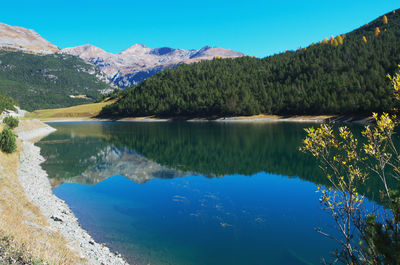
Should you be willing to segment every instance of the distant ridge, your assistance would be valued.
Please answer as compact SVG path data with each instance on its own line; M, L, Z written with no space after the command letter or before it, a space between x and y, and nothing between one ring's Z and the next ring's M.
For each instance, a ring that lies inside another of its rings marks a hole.
M230 58L245 56L245 54L228 49L206 46L198 50L172 49L174 48L164 47L152 49L142 44L136 44L117 54L109 53L98 47L88 44L70 48L60 49L55 45L46 40L33 30L15 26L0 23L0 50L11 51L17 51L41 55L45 55L59 53L68 54L76 56L99 67L102 72L104 72L109 81L122 88L130 87L141 82L156 73L168 68L184 63L188 64L203 60L209 60L215 57Z
M153 49L141 44L136 44L117 54L108 53L102 49L89 44L62 50L42 37L33 30L0 23L0 93L13 97L18 102L22 108L29 110L64 107L88 103L98 100L102 95L111 91L118 86L123 88L132 86L165 69L184 63L190 63L205 60L209 60L215 57L239 57L245 54L228 49L207 47L197 50L188 50L165 47Z
M130 87L141 82L156 73L179 64L188 64L204 60L210 60L215 57L228 58L233 58L245 56L245 54L228 49L217 47L212 47L206 46L198 50L192 50L176 49L168 47L154 48L150 48L142 44L136 44L117 54L109 53L93 45L88 44L64 49L60 52L77 56L85 60L94 64L100 68L114 84L122 88Z

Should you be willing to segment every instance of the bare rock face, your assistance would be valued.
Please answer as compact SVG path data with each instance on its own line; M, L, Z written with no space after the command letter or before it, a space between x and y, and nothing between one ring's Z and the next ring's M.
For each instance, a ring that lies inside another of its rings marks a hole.
M11 26L0 22L0 49L11 50L15 50L29 53L42 54L53 54L59 52L60 50L59 48L43 38L37 33L33 30L15 26Z
M206 46L198 50L192 50L176 49L165 47L153 49L141 44L136 44L118 54L108 53L101 49L92 45L86 45L63 49L62 53L72 54L92 63L101 68L101 69L113 83L122 88L129 87L140 82L156 73L168 68L184 63L188 64L204 60L210 60L216 57L225 58L232 58L245 56L245 54L228 49L217 47L212 47Z

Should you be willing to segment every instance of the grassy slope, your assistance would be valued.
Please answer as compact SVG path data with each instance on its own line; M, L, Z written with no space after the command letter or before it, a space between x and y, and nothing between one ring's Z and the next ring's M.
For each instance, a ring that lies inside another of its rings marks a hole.
M17 52L0 51L0 93L13 97L19 104L24 109L31 111L37 109L64 107L93 102L101 97L100 91L107 89L112 90L109 85L101 81L95 76L89 73L98 73L98 70L93 66L76 57L69 55L50 55L42 56ZM71 98L70 95L86 95L87 98Z
M37 110L30 114L27 118L34 118L42 120L63 119L88 119L96 117L104 106L111 104L116 101L112 100L98 103L86 104L75 106L65 108Z

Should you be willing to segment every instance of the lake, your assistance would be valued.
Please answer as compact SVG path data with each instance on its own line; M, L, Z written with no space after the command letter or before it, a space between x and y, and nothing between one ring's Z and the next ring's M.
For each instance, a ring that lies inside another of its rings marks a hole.
M304 127L319 126L315 124L273 123L172 122L75 122L70 123L49 123L58 130L37 143L47 161L41 165L48 173L56 195L67 202L83 226L96 241L106 243L111 249L120 253L129 261L136 264L164 264L187 265L222 264L318 264L324 256L329 261L330 253L337 247L334 242L314 230L320 226L326 231L334 233L332 219L319 207L317 185L329 185L313 158L297 150L305 136ZM374 189L367 188L363 191L370 199L376 197Z

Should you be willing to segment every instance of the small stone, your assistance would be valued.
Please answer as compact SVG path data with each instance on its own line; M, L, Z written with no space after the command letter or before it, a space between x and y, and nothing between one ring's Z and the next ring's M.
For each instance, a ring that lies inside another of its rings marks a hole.
M63 222L63 220L62 219L55 216L51 216L50 218L57 222Z

